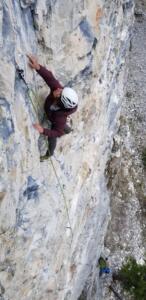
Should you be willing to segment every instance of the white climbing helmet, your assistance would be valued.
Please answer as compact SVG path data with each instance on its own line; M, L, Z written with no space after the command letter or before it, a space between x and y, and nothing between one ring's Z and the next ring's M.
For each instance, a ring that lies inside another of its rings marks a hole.
M61 97L61 101L63 104L65 108L75 108L73 107L77 106L78 102L78 96L76 92L71 88L69 87L65 87L62 92Z

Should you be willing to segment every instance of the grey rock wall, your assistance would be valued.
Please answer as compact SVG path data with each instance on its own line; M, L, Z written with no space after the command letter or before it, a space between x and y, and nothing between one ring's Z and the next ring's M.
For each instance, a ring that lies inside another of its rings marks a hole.
M8 300L12 299L33 300L45 299L56 300L76 300L80 295L89 276L93 278L96 271L96 263L103 247L103 242L109 218L109 198L104 171L111 150L113 137L116 130L124 84L124 65L130 37L130 28L132 23L133 1L78 1L39 1L13 1L5 0L0 3L0 22L2 30L0 36L0 70L0 114L1 154L0 167L1 171L0 212L0 245L1 249L0 266L0 275L1 299ZM33 53L37 55L41 63L53 71L56 76L63 84L73 86L79 94L80 101L78 110L70 121L73 125L73 130L71 134L58 139L57 149L53 158L46 162L40 163L40 139L32 124L37 121L41 122L44 100L49 91L39 76L29 69L26 53ZM17 65L24 70L24 77L30 88L34 90L36 97L32 93L33 103L29 99L25 84L20 78L16 69ZM54 170L56 170L64 194L63 198L60 186ZM66 203L68 207L69 219L66 209Z
M146 113L145 106L146 92L145 85L146 63L145 54L146 42L145 38L146 26L146 2L142 0L136 1L135 12L135 20L133 28L133 34L131 42L131 46L129 56L127 63L128 67L128 74L126 86L125 95L123 99L120 120L120 126L116 136L114 138L114 143L113 148L108 166L109 186L111 193L111 213L112 217L108 227L105 243L106 248L108 248L109 258L109 263L114 272L120 269L127 256L133 256L139 264L144 264L145 260L146 238L146 198L145 169L142 160L142 154L146 146L145 136L146 128ZM100 285L105 286L102 299L115 299L113 293L109 293L109 289L102 281ZM130 296L126 294L124 295L122 290L116 281L115 289L118 290L123 299L130 299Z

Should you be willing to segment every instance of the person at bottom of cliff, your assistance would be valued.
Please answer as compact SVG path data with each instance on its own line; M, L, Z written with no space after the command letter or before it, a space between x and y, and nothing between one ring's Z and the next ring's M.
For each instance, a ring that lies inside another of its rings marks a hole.
M99 274L100 278L103 274L110 274L111 272L111 270L108 265L108 258L106 258L108 257L104 258L101 256L98 261L99 268L100 268Z
M72 88L68 87L64 87L60 84L58 80L56 80L51 71L47 70L46 68L39 64L36 58L32 55L28 55L29 61L29 66L37 71L38 74L43 78L46 83L50 88L51 92L47 97L45 103L44 108L48 119L51 123L51 129L44 128L39 124L34 124L35 129L40 133L48 137L48 142L49 144L48 149L45 155L40 157L41 162L42 161L52 156L56 147L57 138L71 131L71 128L66 124L67 120L67 117L73 113L77 110L78 102L78 97L76 92Z

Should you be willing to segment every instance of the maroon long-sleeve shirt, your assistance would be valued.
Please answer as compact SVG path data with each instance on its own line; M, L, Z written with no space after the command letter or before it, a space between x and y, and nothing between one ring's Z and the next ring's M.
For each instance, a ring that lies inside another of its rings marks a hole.
M58 82L60 81L56 80L52 73L44 67L40 65L40 69L38 70L37 71L39 75L43 78L46 83L50 88L51 92L50 93L46 99L44 107L46 114L48 118L51 122L52 123L52 127L50 130L46 128L44 128L43 134L49 137L59 137L63 135L64 133L64 129L67 119L68 116L73 113L77 110L77 107L76 107L72 109L64 109L60 108L59 110L55 111L54 111L50 109L51 105L55 102L56 98L53 95L53 91L59 88L63 88L63 86Z

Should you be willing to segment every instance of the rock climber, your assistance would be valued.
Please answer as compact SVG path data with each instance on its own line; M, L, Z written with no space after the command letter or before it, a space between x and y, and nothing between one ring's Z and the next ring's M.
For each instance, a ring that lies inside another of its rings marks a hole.
M100 267L99 276L102 276L102 274L107 274L111 273L111 271L109 267L108 266L108 261L107 263L108 259L107 257L105 258L104 258L101 256L98 261L99 267Z
M33 69L35 69L39 75L43 78L46 83L50 88L50 93L47 97L45 103L44 108L48 119L51 123L51 129L44 128L39 124L34 124L35 129L40 133L48 137L48 149L45 155L40 157L41 162L42 161L53 155L54 151L56 147L57 138L71 131L71 128L66 124L68 116L76 111L78 106L78 96L76 92L72 88L68 87L64 87L60 84L58 80L56 80L51 71L48 70L44 67L38 63L37 58L31 55L28 55L29 62L29 66Z

